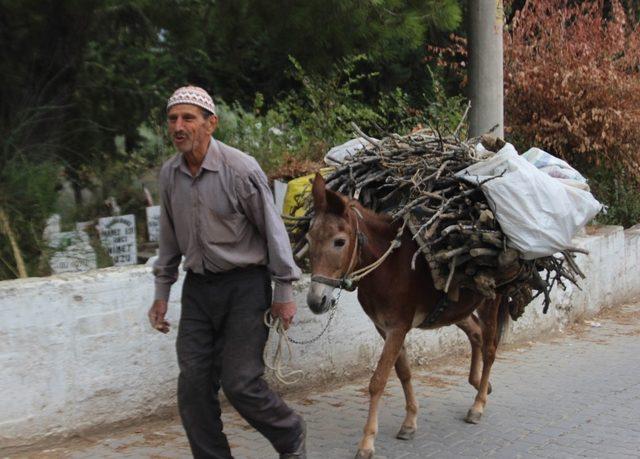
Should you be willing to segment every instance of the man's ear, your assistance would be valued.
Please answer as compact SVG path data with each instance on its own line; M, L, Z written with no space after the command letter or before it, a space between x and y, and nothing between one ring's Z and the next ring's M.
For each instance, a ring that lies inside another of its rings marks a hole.
M314 209L316 212L321 211L326 211L327 207L326 191L326 183L320 173L316 173L313 181L312 188L312 193Z
M209 135L212 135L216 130L218 126L218 117L215 115L210 115L207 120L208 124Z

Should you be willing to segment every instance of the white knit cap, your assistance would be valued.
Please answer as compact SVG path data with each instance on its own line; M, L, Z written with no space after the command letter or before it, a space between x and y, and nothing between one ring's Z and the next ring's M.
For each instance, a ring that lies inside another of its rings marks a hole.
M194 86L186 86L177 89L168 100L167 107L168 111L173 105L182 104L189 104L198 106L207 110L215 115L217 115L214 103L210 95L202 88Z

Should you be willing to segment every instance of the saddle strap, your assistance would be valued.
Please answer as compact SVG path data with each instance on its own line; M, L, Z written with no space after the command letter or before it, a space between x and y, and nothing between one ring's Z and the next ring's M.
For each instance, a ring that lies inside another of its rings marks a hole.
M438 320L446 308L448 304L447 296L445 293L435 307L418 327L418 328L431 326Z

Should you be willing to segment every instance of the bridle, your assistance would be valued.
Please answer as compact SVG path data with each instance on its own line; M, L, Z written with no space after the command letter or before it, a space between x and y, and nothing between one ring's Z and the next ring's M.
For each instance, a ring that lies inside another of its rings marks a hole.
M349 291L354 291L356 287L353 280L349 275L353 272L359 258L360 252L366 241L366 236L360 231L358 219L363 219L362 213L355 207L355 204L349 205L349 209L354 211L355 215L355 223L356 231L349 263L345 272L340 278L335 278L318 275L314 275L311 277L311 281L323 284L335 288L340 288ZM351 213L349 213L350 218L351 221Z
M407 218L399 229L396 236L385 253L374 262L362 268L355 270L354 269L360 256L360 252L367 241L366 235L360 231L358 220L364 218L354 203L351 203L348 208L355 213L355 222L356 232L349 263L345 272L340 278L334 278L318 275L312 275L311 281L326 285L334 288L338 288L353 292L357 287L357 282L380 266L385 259L397 248L401 245L400 239L407 222Z
M354 243L354 248L347 269L340 279L316 275L311 277L311 281L323 284L332 287L352 291L356 289L358 281L379 267L392 252L401 245L401 238L405 227L408 223L409 219L408 215L405 215L403 223L398 230L396 236L385 253L374 262L364 267L354 271L353 270L360 251L366 242L366 236L359 230L358 218L363 219L362 215L356 207L354 202L348 207L353 210L356 215L356 235ZM445 293L437 304L435 308L425 319L421 325L429 326L434 324L445 310L448 305L448 298Z

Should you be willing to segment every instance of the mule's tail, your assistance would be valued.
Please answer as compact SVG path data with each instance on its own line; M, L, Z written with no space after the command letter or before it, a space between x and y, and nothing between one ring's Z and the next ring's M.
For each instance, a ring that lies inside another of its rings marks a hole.
M501 296L499 305L498 309L497 326L496 340L496 344L499 344L505 330L508 326L510 322L510 304L509 297L505 295L506 296Z

